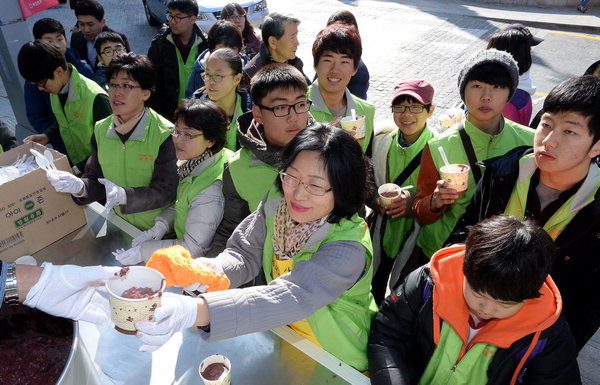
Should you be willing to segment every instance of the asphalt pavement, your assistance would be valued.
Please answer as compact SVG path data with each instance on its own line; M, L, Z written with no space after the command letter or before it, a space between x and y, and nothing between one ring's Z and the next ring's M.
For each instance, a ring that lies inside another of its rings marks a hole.
M510 23L519 22L529 26L534 34L546 40L533 50L532 77L538 91L534 108L539 110L541 98L556 84L572 76L581 75L590 64L600 58L600 4L593 3L585 15L572 8L544 8L456 1L424 0L380 1L362 0L269 0L269 11L292 14L301 20L299 37L301 44L297 53L305 64L305 71L310 78L313 74L311 49L313 40L319 30L323 28L329 15L338 9L347 9L355 13L363 41L363 60L368 67L371 77L368 100L376 106L376 120L391 118L389 104L394 85L401 80L421 78L430 82L435 88L434 104L438 107L431 122L435 127L437 115L444 109L461 104L456 85L458 71L466 58L484 47L487 39L496 29ZM149 26L145 17L141 0L98 0L105 6L107 25L126 34L134 51L145 54L157 29ZM600 384L600 337L598 333L584 349L579 357L585 384ZM35 15L27 21L31 25L41 17L51 17L60 20L67 30L76 23L75 16L65 4ZM14 125L14 114L0 80L0 118Z

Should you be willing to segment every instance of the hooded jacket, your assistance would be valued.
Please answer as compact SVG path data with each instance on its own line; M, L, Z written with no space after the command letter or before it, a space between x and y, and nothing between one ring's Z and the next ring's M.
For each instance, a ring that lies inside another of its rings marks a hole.
M462 263L464 255L464 245L442 249L433 255L431 263L411 273L400 287L385 300L380 311L373 322L368 350L371 384L417 384L421 378L440 341L440 332L443 323L447 323L464 343L457 362L458 367L468 347L464 345L467 337L469 313L462 291L463 282ZM487 367L486 376L488 385L512 384L563 385L581 383L576 360L575 346L566 323L560 314L562 303L560 295L551 278L547 277L539 292L543 294L540 298L528 300L516 314L508 318L492 320L476 335L469 345L471 349L479 342L493 345L497 348ZM460 379L456 383L469 383L470 377Z
M574 217L555 240L557 251L551 274L561 292L564 302L563 314L570 326L576 341L577 351L581 349L600 327L600 260L597 255L600 245L600 192L596 192L593 201L578 211ZM522 146L514 149L501 157L492 158L482 162L486 170L464 215L458 222L446 244L464 242L471 226L484 219L504 212L519 175L519 160L524 156L532 153L532 147ZM593 163L590 168L599 169Z

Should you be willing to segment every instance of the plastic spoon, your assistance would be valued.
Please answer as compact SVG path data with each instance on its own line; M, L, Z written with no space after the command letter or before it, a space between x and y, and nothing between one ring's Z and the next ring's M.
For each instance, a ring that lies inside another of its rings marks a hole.
M30 152L34 157L36 163L40 168L45 170L48 171L48 167L47 160L44 156L44 155L34 149L30 149Z
M47 163L48 167L54 170L57 170L56 166L54 164L54 158L50 150L46 149L44 152L44 156L47 161Z
M352 120L356 120L356 111L353 107L351 110L351 114Z
M444 150L443 147L439 146L438 149L443 160L445 165L448 166L449 166L449 162L446 155Z

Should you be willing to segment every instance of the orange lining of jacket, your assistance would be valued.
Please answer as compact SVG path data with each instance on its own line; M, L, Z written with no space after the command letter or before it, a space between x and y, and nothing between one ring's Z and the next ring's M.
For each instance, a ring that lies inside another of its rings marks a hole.
M562 309L562 301L559 291L549 275L540 289L542 296L538 298L526 300L522 308L512 316L499 320L491 320L475 337L467 346L469 311L463 293L463 285L464 275L462 269L464 254L464 244L441 249L433 255L430 264L431 274L434 282L433 293L433 315L434 341L437 346L440 339L440 323L442 319L452 327L464 343L457 361L460 361L468 349L476 343L487 343L505 349L524 336L534 333L531 343L515 370L510 385L515 384L519 373L536 344L542 331L554 324L558 318ZM441 296L445 301L438 301Z

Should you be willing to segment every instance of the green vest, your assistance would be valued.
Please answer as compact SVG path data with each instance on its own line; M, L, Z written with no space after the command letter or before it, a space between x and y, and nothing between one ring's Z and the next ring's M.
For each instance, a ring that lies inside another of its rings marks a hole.
M185 91L188 81L189 77L193 70L194 64L198 55L198 46L203 40L198 36L197 36L187 57L185 62L184 62L180 52L173 40L172 34L167 34L167 40L171 42L175 46L175 50L177 59L178 70L179 86L179 93L178 97L180 100L185 98Z
M250 212L255 211L259 204L271 187L273 187L279 171L274 167L258 160L248 148L243 147L232 156L229 162L229 169L234 186L240 197L248 203Z
M365 138L358 140L364 153L366 151L372 139L374 128L374 121L375 109L373 105L353 95L346 89L347 109L347 115L350 115L350 110L355 109L357 115L365 115ZM324 123L328 123L332 121L334 117L324 102L318 88L318 81L316 81L309 87L307 97L314 102L313 103L310 108L310 112L316 122Z
M188 215L190 202L200 193L211 185L217 180L222 180L222 175L225 164L232 153L226 149L222 149L218 154L214 155L215 158L212 164L199 174L186 177L179 182L177 192L177 199L175 205L176 212L175 217L174 228L178 239L182 239L185 233L186 220Z
M387 181L393 183L395 180L434 135L426 126L422 133L416 141L408 147L402 147L398 142L399 130L392 136L390 146L387 153ZM385 253L390 257L395 258L399 252L407 236L413 228L414 222L414 217L410 216L404 216L393 219L389 216L385 216L387 223L382 242ZM411 193L416 193L417 179L420 167L417 167L413 173L403 182L404 186L412 185Z
M492 360L497 349L494 345L482 343L477 343L472 346L457 363L463 344L462 340L450 325L446 322L442 322L440 341L437 345L418 384L421 385L484 385L488 383L487 372L488 366Z
M588 175L582 185L548 220L543 227L550 236L555 240L562 232L581 209L590 203L594 201L594 197L600 186L600 174L598 171L598 166L592 163ZM524 219L531 179L531 177L537 168L534 159L534 154L527 154L519 160L519 177L514 187L504 212L507 215L512 215L521 220Z
M104 178L108 179L122 187L145 187L150 185L154 170L154 164L159 152L160 145L170 136L172 123L147 107L146 113L127 141L123 143L112 127L114 114L97 123L94 132L98 148L98 159ZM114 212L141 230L146 230L154 226L156 216L166 207L154 209L132 214L123 214L117 205Z
M0 145L0 153L2 153L4 151L2 145Z
M57 94L50 94L51 107L59 125L60 134L66 148L68 156L72 164L77 164L89 157L92 151L90 139L94 130L93 109L94 101L97 95L106 93L96 82L80 75L76 69L70 64L68 64L71 74L70 83L67 100L63 108Z
M237 131L238 125L237 118L243 114L242 106L241 104L242 102L240 94L236 94L236 104L234 114L229 125L228 130L226 136L227 143L226 148L232 151L236 151L240 148L236 146Z
M319 309L307 318L311 328L321 346L326 350L344 362L360 371L366 370L368 366L367 353L367 345L371 321L378 310L370 291L373 272L372 267L372 247L369 232L365 222L357 213L350 219L343 219L337 224L325 224L312 235L306 244L293 258L293 266L299 261L309 260L322 244L339 241L351 241L358 242L364 246L366 250L364 271L358 281L338 298L329 304ZM274 219L278 206L283 198L275 189L271 189L265 203L266 235L263 252L263 267L267 281L272 281L271 270L274 251L272 241L274 229Z
M531 146L533 142L534 130L503 118L501 125L502 129L498 135L490 135L477 128L467 120L463 121L466 132L469 136L478 161L484 160L503 155L513 148L524 145ZM467 191L461 194L454 204L447 206L445 212L437 221L423 226L417 240L417 244L429 258L440 249L454 228L457 222L464 213L475 191L476 185L472 174L470 172ZM438 148L443 147L450 163L469 164L457 127L454 126L436 138L430 140L428 144L435 167L439 170L444 164Z

